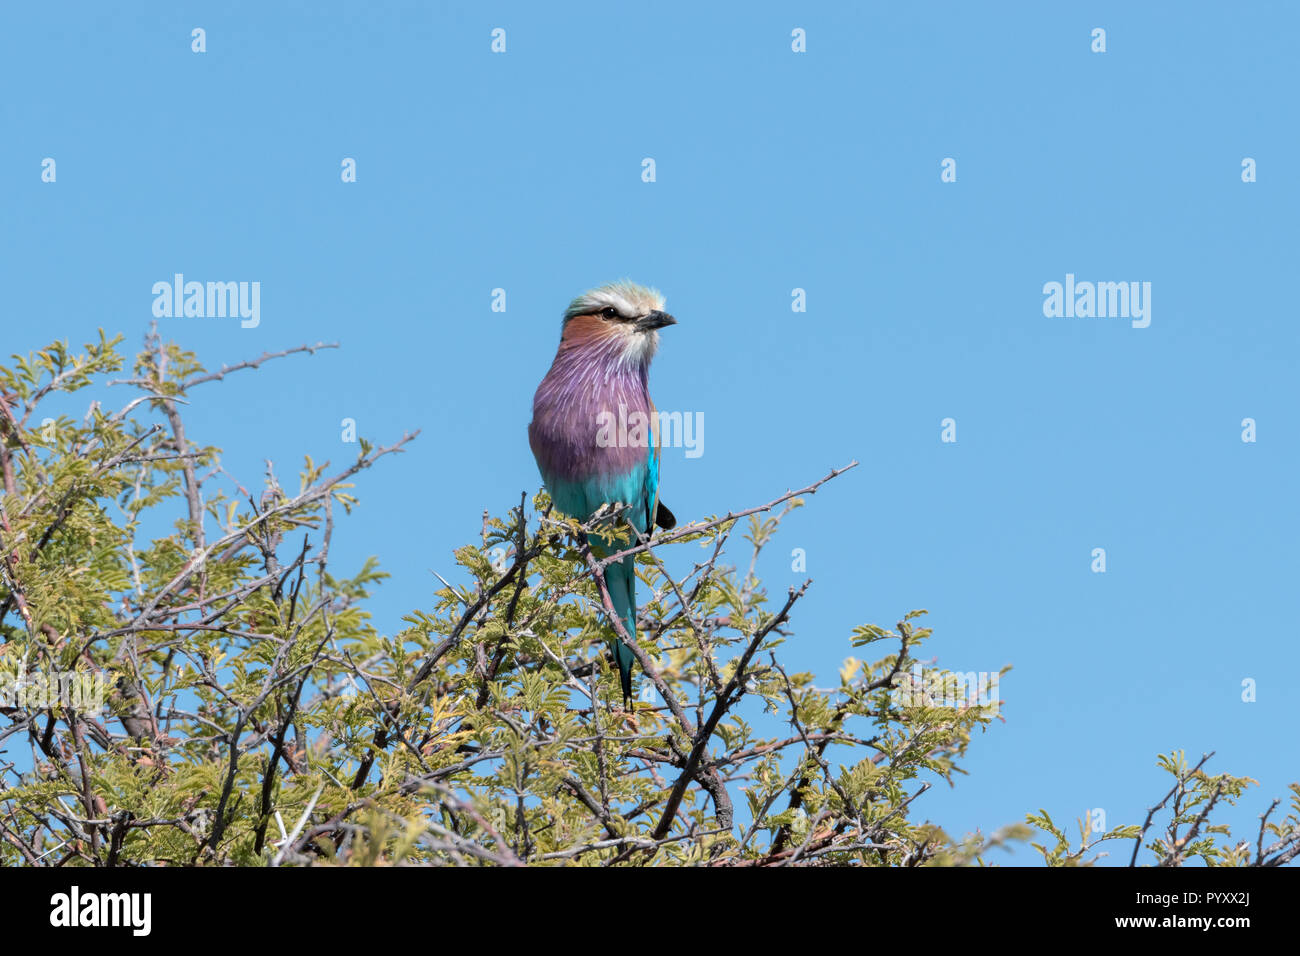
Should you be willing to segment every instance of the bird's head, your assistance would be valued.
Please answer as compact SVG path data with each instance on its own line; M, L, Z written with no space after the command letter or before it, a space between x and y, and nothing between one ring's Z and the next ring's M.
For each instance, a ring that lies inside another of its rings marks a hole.
M575 298L564 313L561 348L597 345L615 348L620 359L630 362L648 363L658 348L658 329L677 323L676 319L664 311L664 298L658 291L623 280L593 289Z

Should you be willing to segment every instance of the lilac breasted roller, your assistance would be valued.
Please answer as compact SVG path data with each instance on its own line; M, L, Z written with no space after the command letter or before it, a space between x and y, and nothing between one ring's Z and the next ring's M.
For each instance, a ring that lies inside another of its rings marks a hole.
M623 281L593 289L574 299L564 313L561 338L554 361L536 391L528 438L546 487L557 510L586 523L602 506L627 506L625 517L641 535L649 535L655 524L669 530L676 519L658 500L660 454L657 413L648 393L648 368L659 344L658 330L677 321L663 310L664 299L657 291ZM614 606L630 638L636 636L635 555L607 567L603 575ZM610 647L619 671L625 710L632 696L632 654L614 632ZM589 536L593 551L602 558L628 546L598 533Z

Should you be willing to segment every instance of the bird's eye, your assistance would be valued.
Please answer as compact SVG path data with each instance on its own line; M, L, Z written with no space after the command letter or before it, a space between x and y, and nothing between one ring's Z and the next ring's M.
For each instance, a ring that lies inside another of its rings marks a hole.
M607 319L614 319L620 317L617 309L613 307L607 307L601 310L601 315Z

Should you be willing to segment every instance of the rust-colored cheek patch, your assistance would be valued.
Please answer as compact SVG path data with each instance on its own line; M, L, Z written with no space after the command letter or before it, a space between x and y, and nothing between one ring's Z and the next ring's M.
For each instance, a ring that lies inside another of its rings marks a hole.
M566 323L562 340L562 344L573 346L593 343L615 332L598 315L580 315L572 318Z

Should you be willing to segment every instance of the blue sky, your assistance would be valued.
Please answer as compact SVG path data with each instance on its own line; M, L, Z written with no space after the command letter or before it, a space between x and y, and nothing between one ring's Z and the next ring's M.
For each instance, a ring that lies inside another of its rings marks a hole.
M306 454L344 462L343 417L377 443L425 429L410 451L363 476L360 510L339 529L333 559L341 569L374 552L392 574L372 605L385 631L429 600L453 548L476 537L483 509L502 512L540 483L525 437L533 389L551 361L563 306L582 289L623 275L661 288L680 324L666 331L651 381L659 407L704 414L704 455L666 450L661 495L682 520L766 501L856 457L863 462L792 517L761 569L776 593L797 582L788 553L803 547L813 581L785 661L831 681L856 623L891 625L911 608L928 608L940 665L963 671L1015 668L1001 683L1005 720L975 739L965 780L924 796L923 813L956 833L1014 822L1039 806L1068 822L1099 806L1111 825L1136 822L1169 787L1154 762L1161 750L1218 751L1212 767L1260 779L1230 819L1239 838L1253 838L1256 816L1298 776L1297 705L1296 492L1295 176L1296 7L1098 4L753 4L559 5L383 2L354 4L9 4L0 13L0 202L6 295L4 353L121 331L136 348L152 317L152 283L173 277L261 282L261 320L165 318L162 330L215 366L305 342L340 341L341 350L282 361L209 389L190 411L190 437L225 447L227 469L255 484L269 455L289 474ZM1151 323L1043 316L1043 285L1077 280L1151 282ZM357 183L339 181L343 157L357 160ZM956 420L957 443L940 442L942 419ZM807 312L791 312L791 289L806 289ZM807 53L791 52L793 28L807 30ZM1258 182L1242 183L1242 158L1256 160ZM490 311L492 289L506 289L507 312ZM490 52L495 27L506 29L507 53ZM1106 53L1091 52L1093 28L1106 29ZM193 28L205 29L207 53L191 52ZM939 180L946 157L957 160L957 182ZM56 160L57 182L41 182L43 158ZM1240 440L1245 417L1257 420L1257 442ZM657 181L642 182L642 158L655 158ZM1091 572L1096 547L1106 548L1107 573ZM1241 702L1245 678L1257 681L1257 702Z

